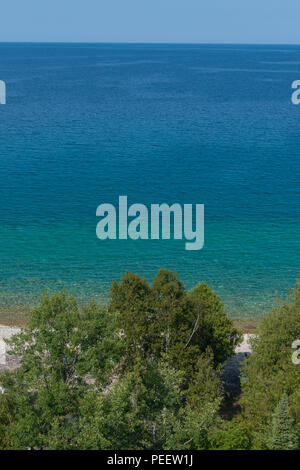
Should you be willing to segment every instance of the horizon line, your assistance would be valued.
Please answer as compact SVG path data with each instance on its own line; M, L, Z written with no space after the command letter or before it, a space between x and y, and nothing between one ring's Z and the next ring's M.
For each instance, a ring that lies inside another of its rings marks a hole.
M0 44L88 44L111 45L113 44L118 45L178 45L211 45L246 46L300 46L300 42L298 43L275 43L271 42L267 43L253 42L186 42L166 41L162 42L158 41L151 41L147 42L143 41L139 42L140 41L0 41Z

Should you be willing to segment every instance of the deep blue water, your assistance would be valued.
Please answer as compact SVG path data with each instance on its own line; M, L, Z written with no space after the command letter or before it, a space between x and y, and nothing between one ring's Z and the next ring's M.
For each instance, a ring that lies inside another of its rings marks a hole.
M224 300L228 312L233 316L262 314L271 308L275 294L284 296L299 274L300 249L300 163L300 106L291 105L291 82L300 78L300 46L137 45L45 44L0 44L0 79L7 83L7 104L0 106L0 301L1 307L36 303L42 289L54 292L65 286L83 301L92 296L100 300L105 299L111 282L129 270L152 279L160 266L175 270L188 289L200 281L208 282ZM185 251L182 241L101 241L96 238L96 207L103 202L117 203L118 195L128 195L129 203L205 203L205 248L200 251Z

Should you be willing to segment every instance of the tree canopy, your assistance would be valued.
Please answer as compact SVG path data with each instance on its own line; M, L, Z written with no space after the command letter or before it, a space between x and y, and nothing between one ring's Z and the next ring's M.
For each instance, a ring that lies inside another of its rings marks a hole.
M134 449L299 449L300 433L300 368L292 360L292 343L300 336L300 288L299 283L286 301L279 301L273 311L262 320L257 336L253 340L253 353L246 362L242 374L241 414L230 421L223 418L224 392L221 376L223 362L233 354L242 336L225 313L221 299L203 282L187 293L175 273L161 269L151 284L137 275L129 272L118 282L112 282L110 299L107 306L99 306L94 300L84 307L65 291L52 296L43 293L40 304L32 311L27 326L17 335L10 340L10 353L21 359L19 368L0 377L4 393L0 395L0 449L104 449L111 450Z

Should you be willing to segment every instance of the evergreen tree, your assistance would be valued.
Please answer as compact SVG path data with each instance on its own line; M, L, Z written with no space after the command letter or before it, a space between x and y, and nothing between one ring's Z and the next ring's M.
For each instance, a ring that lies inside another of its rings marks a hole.
M234 354L235 348L241 341L241 334L235 328L232 321L229 319L224 310L224 306L219 296L205 283L201 282L188 292L187 297L192 304L194 309L196 321L194 329L194 334L191 340L191 344L204 344L213 350L215 364L222 364L226 359Z
M292 450L296 449L296 436L294 430L293 422L289 414L289 410L287 394L284 392L272 416L271 424L269 430L266 440L266 443L269 450Z
M148 358L160 360L163 354L167 355L168 360L173 367L184 371L188 382L197 370L197 363L200 356L206 352L207 346L212 349L215 366L223 362L227 357L232 355L236 346L240 340L240 335L224 312L222 302L208 286L201 284L188 294L175 274L167 270L160 269L151 287L147 281L132 273L128 273L122 278L120 283L114 282L111 291L110 311L119 313L120 327L124 334L124 341L126 345L126 366L135 361L137 357Z

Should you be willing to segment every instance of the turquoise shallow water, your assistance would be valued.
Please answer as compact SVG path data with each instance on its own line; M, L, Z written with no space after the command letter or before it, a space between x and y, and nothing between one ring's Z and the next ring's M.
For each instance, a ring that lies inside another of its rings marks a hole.
M65 286L83 302L92 296L101 301L106 299L111 281L120 277L127 269L152 279L159 267L175 270L188 289L200 281L207 281L223 298L228 312L233 316L259 316L271 308L276 294L283 296L299 275L300 215L299 183L300 179L300 107L291 104L291 82L300 78L300 46L242 46L43 44L0 44L0 79L7 83L7 105L0 108L0 308L36 304L42 289L55 292ZM95 235L97 206L104 202L117 204L118 195L126 194L130 203L205 203L205 248L200 251L185 251L182 241L99 241Z

